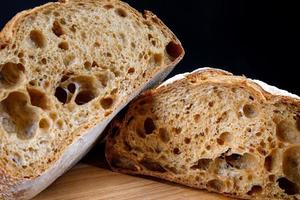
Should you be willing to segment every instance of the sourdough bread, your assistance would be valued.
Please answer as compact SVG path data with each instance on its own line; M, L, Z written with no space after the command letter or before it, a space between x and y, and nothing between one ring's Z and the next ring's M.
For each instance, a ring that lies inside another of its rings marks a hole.
M115 114L142 90L162 80L183 57L184 51L180 43L176 37L155 15L148 11L141 14L127 4L116 0L67 0L51 3L17 14L4 28L0 34L0 189L0 199L29 199L45 188L64 172L79 160L89 149Z
M254 81L242 76L236 76L222 70L206 68L170 79L157 88L145 92L130 104L126 113L113 121L106 145L106 157L113 170L126 173L153 176L200 189L204 189L237 198L248 199L300 199L300 97L258 81Z

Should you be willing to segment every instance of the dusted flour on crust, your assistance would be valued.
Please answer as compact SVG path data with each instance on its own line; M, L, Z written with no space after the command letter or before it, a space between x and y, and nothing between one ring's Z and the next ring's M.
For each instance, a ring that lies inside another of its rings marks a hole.
M300 97L285 90L280 89L274 86L272 86L262 81L258 80L251 79L247 78L250 80L254 82L264 89L265 91L270 93L274 95L286 96L300 99ZM224 70L215 68L207 67L203 67L205 68L200 68L193 71L194 72L189 72L175 75L175 76L170 78L162 83L159 87L167 85L179 80L186 78L188 75L193 74L200 72L200 73L204 71L211 70L218 70L222 72L230 74L230 73Z

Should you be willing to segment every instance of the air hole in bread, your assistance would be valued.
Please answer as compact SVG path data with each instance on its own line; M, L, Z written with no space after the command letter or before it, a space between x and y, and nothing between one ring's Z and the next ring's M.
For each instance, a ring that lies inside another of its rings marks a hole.
M264 156L268 154L267 153L265 149L261 147L257 147L257 151L262 155Z
M68 50L69 48L69 46L67 42L63 42L59 43L58 47L63 50Z
M94 92L90 90L82 90L84 91L80 91L77 95L75 99L75 103L78 105L83 105L88 103L93 100L96 96Z
M172 128L172 129L176 134L180 134L182 130L182 129L183 128L179 127L174 128L176 127Z
M217 192L221 192L223 191L225 186L223 182L222 181L217 179L213 179L213 180L208 181L206 185L206 187L210 190Z
M154 38L152 41L151 39L151 44L155 47L157 44L156 40Z
M184 140L185 144L190 144L191 140L191 139L186 137Z
M38 30L32 30L30 33L29 38L30 36L30 39L34 45L34 46L38 48L42 48L45 47L46 41L44 36L42 32Z
M58 117L57 113L55 112L51 112L49 115L52 120L55 121Z
M284 175L291 181L297 184L298 185L300 185L300 170L299 172L300 166L300 146L293 146L295 147L291 147L284 152L283 156L282 167Z
M217 140L217 143L220 145L224 145L225 143L227 144L231 142L233 138L232 139L232 135L228 132L225 132L221 134Z
M114 8L114 6L110 4L106 4L108 5L104 5L104 8L108 10Z
M271 154L269 155L265 158L264 166L267 171L271 172L273 167L273 155Z
M253 155L246 153L242 155L236 154L232 154L228 156L225 156L225 160L227 164L234 168L239 169L251 169L249 168L255 169L256 166L257 168L257 163L256 159Z
M31 88L27 88L28 93L30 97L30 99L31 105L41 108L44 110L47 110L49 107L48 99L45 93L37 89Z
M193 117L195 122L198 123L200 119L200 114L195 114Z
M3 84L4 87L12 87L19 83L20 82L25 71L25 69L23 65L19 63L20 64L9 62L2 65L0 65L0 88Z
M163 168L160 164L160 163L154 161L146 158L144 159L141 161L140 160L140 164L148 170L155 172L158 172L163 173L167 172L166 169Z
M148 36L148 40L151 41L153 39L153 35L149 33Z
M100 101L100 103L103 109L107 110L111 108L114 102L114 99L111 97L104 97L106 98L102 98Z
M55 92L55 96L58 100L59 101L63 104L66 104L68 99L68 95L67 91L63 88L61 87L57 87Z
M13 127L12 128L16 131L18 138L23 139L29 139L33 138L36 132L37 126L38 116L37 111L30 106L28 104L29 99L28 98L24 93L20 92L11 92L6 99L1 102L1 105L3 109L4 110L0 112L6 112L10 118L12 122Z
M110 94L112 95L116 95L118 92L118 88L116 88L112 90Z
M199 159L194 165L190 167L191 169L195 170L199 169L197 170L207 170L209 167L212 161L212 159L207 159L203 158L205 159Z
M251 186L253 187L246 193L251 196L252 195L256 195L261 193L263 189L262 188L260 185L253 185L255 186Z
M291 195L299 194L299 187L295 184L287 179L283 177L277 180L278 185L286 194Z
M71 25L69 29L71 30L71 32L76 33L77 27L74 23L72 26Z
M176 147L176 148L173 149L173 154L178 155L181 153L180 149Z
M300 117L298 114L296 117L296 126L298 131L300 131Z
M279 140L283 142L294 143L299 143L300 141L300 135L299 130L298 132L296 125L291 120L287 119L285 120L283 120L277 124L276 129L276 135Z
M160 128L159 131L159 138L160 138L162 142L167 143L170 141L170 137L168 132L167 129L163 128Z
M215 102L213 101L211 101L208 103L209 107L213 107Z
M59 129L62 129L64 126L64 121L62 119L58 119L60 120L57 120L56 124Z
M155 124L154 123L153 119L148 117L144 122L144 129L146 134L148 135L153 133L156 128Z
M40 62L44 65L48 64L47 63L47 59L46 58L42 58Z
M260 137L262 134L262 132L257 132L255 135L258 137Z
M177 58L183 54L183 50L180 44L177 43L173 41L171 41L167 44L166 49L167 54L171 57L172 60L178 59Z
M30 82L29 80L29 85L33 86L37 86L38 85L37 80L31 80Z
M48 120L44 118L42 118L39 122L39 128L44 129L46 130L50 128L50 124Z
M124 9L120 8L118 8L117 7L116 12L119 16L124 18L127 17L128 14L127 13Z
M66 20L63 18L62 18L59 20L62 25L66 25Z
M136 48L136 44L133 42L131 42L131 46L134 50Z
M132 67L128 69L128 74L133 74L135 72L135 68Z
M58 37L59 37L64 34L64 33L63 29L61 25L58 21L54 21L53 23L52 30L54 34Z
M153 54L153 58L156 65L159 66L162 64L163 59L163 55L162 54L156 53L157 54Z
M266 147L266 143L262 140L259 144L262 148L265 148Z
M70 93L74 94L77 88L76 84L72 83L68 84L67 88Z
M101 46L100 43L101 42L96 41L93 46L96 48L99 48Z
M19 52L21 53L18 53L17 57L18 55L18 58L23 58L24 57L24 53L23 52Z
M87 60L84 64L85 69L90 70L92 66L92 64L88 61Z
M253 118L257 116L258 115L257 111L258 112L255 106L251 104L247 104L243 106L243 110L244 116L246 116L248 118Z
M107 56L105 57L110 57L111 58L112 57L112 53L108 52L107 51L105 55ZM124 38L123 38L125 41L125 35L122 33L122 35Z
M91 65L92 68L99 68L100 67L98 63L95 61L93 61L93 63Z

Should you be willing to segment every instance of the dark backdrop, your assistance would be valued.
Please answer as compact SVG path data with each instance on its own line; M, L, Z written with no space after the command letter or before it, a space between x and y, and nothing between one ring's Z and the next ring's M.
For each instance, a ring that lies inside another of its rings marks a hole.
M192 70L199 67L209 66L222 68L230 71L236 74L243 74L249 77L263 80L269 83L290 91L294 93L300 94L299 81L299 75L298 71L300 62L299 39L300 35L298 29L300 16L299 7L291 1L280 1L280 4L273 1L250 1L194 0L174 1L168 0L127 0L131 5L141 11L145 9L151 10L155 13L172 29L182 42L186 51L186 55L184 59L172 74ZM2 26L13 16L19 11L45 3L45 0L9 0L1 3L1 16L0 21Z

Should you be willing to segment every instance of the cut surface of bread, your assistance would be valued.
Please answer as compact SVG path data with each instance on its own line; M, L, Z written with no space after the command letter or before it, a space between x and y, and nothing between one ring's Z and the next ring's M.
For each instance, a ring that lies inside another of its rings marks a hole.
M163 79L183 57L184 51L180 43L176 37L155 15L148 11L142 14L132 8L128 4L115 0L67 0L48 4L17 14L4 28L0 34L0 189L0 199L26 199L31 197L48 185L78 160L91 146L113 116L143 89Z
M106 146L106 157L113 170L131 174L153 176L197 188L220 193L237 198L250 199L300 199L300 100L296 95L284 96L276 95L266 91L254 81L241 76L236 76L220 70L212 69L206 69L188 75L180 76L155 89L147 91L130 104L127 111L112 123ZM263 87L267 90L265 83ZM277 93L282 91L276 89Z

